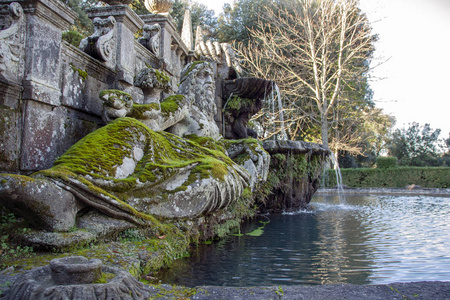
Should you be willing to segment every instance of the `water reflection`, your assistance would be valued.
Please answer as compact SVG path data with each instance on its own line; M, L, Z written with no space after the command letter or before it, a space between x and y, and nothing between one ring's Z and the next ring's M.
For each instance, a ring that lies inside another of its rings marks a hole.
M450 207L448 198L382 196L374 197L346 197L347 204L341 206L338 197L314 197L311 210L290 214L266 216L271 220L265 227L263 235L259 237L248 236L230 237L212 244L199 246L190 259L177 261L172 268L160 274L164 282L190 286L205 285L252 286L290 284L308 284L349 283L358 284L424 280L450 280L450 258L448 254L450 247L450 225L446 222ZM250 232L262 225L257 220L242 227L242 232Z

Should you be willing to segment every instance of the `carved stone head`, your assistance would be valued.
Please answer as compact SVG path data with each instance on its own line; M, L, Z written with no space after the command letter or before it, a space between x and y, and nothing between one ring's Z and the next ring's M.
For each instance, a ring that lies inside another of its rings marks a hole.
M183 70L181 76L181 81L179 93L191 96L193 100L192 104L199 108L202 113L206 115L209 120L213 120L216 112L215 95L215 91L214 70L211 63L207 62L194 62Z
M189 109L187 116L180 122L171 127L169 131L179 136L183 136L193 134L200 136L209 137L216 139L220 137L219 129L214 119L216 113L214 71L213 66L209 62L199 61L190 64L186 66L181 75L181 81L178 93L184 95L188 101Z
M109 17L105 19L104 19L97 17L93 19L94 31L93 37L94 36L101 36L106 35L109 31L113 30L114 26L116 22L114 18L115 17Z

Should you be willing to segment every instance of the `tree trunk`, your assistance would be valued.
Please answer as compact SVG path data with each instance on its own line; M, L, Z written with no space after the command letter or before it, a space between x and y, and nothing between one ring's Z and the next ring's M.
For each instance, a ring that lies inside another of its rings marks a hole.
M326 115L322 115L321 122L321 127L322 143L324 147L329 148L328 131L328 121Z

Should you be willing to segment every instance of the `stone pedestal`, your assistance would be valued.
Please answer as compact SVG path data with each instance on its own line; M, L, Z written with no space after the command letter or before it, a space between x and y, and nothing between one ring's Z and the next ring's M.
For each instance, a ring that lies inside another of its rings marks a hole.
M100 260L96 259L89 260L81 256L71 256L52 260L49 266L35 268L23 274L16 280L12 286L1 298L6 300L19 299L65 299L72 300L87 299L148 299L152 296L151 289L135 279L131 274L118 268L104 266ZM103 279L101 275L105 275Z
M161 59L163 63L163 67L170 75L175 77L176 81L175 84L179 83L179 76L181 71L188 62L189 50L182 40L181 37L177 32L172 17L168 14L149 14L147 15L140 15L141 19L147 24L159 24L161 27L161 40L160 38Z
M34 100L55 106L60 104L60 89L59 85L60 63L61 40L62 32L75 22L76 14L58 0L40 0L36 1L26 0L18 0L17 2L22 6L26 17L27 29L25 47L26 52L24 81L23 79L24 93L23 98L29 100Z
M134 36L136 32L144 26L144 23L135 12L130 9L128 5L115 5L113 6L101 7L88 10L88 15L92 20L96 17L105 18L112 16L116 19L117 24L116 61L116 69L118 72L118 79L123 84L133 85L134 70L135 62L135 40Z

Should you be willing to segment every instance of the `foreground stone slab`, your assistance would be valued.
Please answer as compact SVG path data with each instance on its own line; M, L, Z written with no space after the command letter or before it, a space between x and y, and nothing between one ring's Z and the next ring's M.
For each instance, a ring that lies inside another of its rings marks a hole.
M162 285L148 286L146 289L152 299L187 299L200 300L213 299L217 300L224 299L248 300L283 299L289 300L294 299L298 300L305 299L311 300L348 299L383 300L388 299L393 300L416 299L420 300L441 299L450 299L450 282L424 282L395 283L379 285L365 285L335 284L315 286L307 286L303 285L291 286L255 287L224 287L206 286L194 288L186 288L179 286ZM5 278L0 275L0 285L5 282ZM8 294L10 290L6 290L5 293Z
M245 288L229 287L214 287L210 286L202 287L197 289L197 294L191 298L196 300L211 299L243 299L247 300L278 299L315 299L313 300L348 299L383 300L388 299L394 300L397 299L450 299L450 282L411 282L407 283L396 283L381 285L365 285L335 284L316 286L304 286L300 285L296 286L258 287Z

